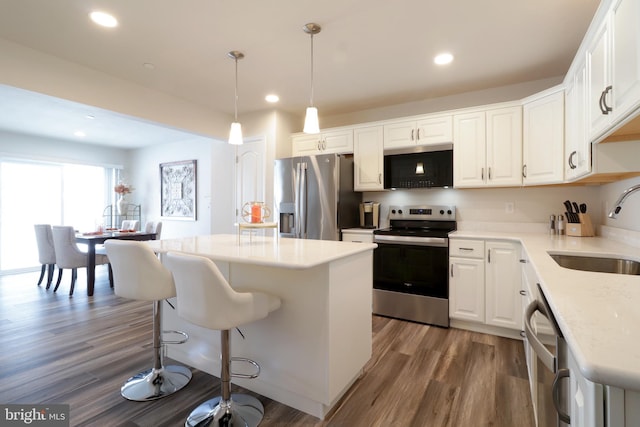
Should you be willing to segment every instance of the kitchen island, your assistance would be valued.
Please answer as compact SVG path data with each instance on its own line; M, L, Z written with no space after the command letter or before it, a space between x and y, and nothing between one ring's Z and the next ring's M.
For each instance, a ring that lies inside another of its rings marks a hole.
M232 378L233 383L322 419L356 380L371 356L372 346L371 312L372 296L372 261L375 244L295 239L282 239L258 236L238 239L237 235L210 235L148 242L153 250L161 254L172 251L203 256L212 259L235 290L249 289L266 292L281 298L282 306L265 319L240 327L244 339L235 329L231 335L231 357L247 357L259 363L262 370L258 378L251 380ZM186 331L189 335L188 343L168 346L167 357L220 377L220 334L185 321L178 317L176 311L168 307L163 312L163 329ZM249 373L243 370L243 363L234 363L232 371Z

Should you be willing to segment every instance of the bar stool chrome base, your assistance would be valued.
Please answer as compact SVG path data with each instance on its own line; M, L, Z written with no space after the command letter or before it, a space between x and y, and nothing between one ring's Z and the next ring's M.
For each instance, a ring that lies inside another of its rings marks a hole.
M230 400L225 402L220 395L215 398L204 402L191 412L185 423L185 427L205 427L209 426L222 427L254 427L258 426L262 419L264 414L264 408L262 404L259 400L252 396L244 394L232 394Z
M128 400L137 401L148 401L155 400L170 395L186 386L189 382L192 376L191 372L187 367L174 365L169 365L159 369L148 369L128 379L121 388L121 395Z

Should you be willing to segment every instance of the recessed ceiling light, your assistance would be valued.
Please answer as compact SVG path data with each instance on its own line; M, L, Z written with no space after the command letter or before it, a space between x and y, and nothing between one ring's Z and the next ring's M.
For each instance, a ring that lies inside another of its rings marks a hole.
M87 119L91 120L95 119L95 116L90 114L88 114L84 117Z
M82 131L78 131L74 132L74 134L76 137L84 137L87 135Z
M90 17L93 22L101 26L112 28L118 26L118 21L114 16L107 13L98 11L90 12Z
M144 64L143 62L143 67L146 69L150 70L154 70L155 69L155 65L154 64L149 62L145 62Z
M453 60L453 55L449 53L441 53L434 58L434 63L439 65L443 65L451 63Z
M265 99L268 103L277 103L279 100L279 96L274 94L270 94L266 96Z

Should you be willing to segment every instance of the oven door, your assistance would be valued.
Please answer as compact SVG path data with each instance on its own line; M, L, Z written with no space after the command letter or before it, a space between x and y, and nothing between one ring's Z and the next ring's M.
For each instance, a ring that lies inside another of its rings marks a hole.
M381 235L374 235L374 241L379 245L374 251L374 257L373 288L382 290L447 299L448 295L448 238Z

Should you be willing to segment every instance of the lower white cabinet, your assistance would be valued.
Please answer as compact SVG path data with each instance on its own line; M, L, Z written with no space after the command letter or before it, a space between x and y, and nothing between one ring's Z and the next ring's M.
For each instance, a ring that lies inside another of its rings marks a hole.
M516 243L504 241L461 239L450 239L450 318L517 330L522 330L522 311L520 245Z
M342 241L354 242L363 243L374 243L373 229L343 229L342 232Z

